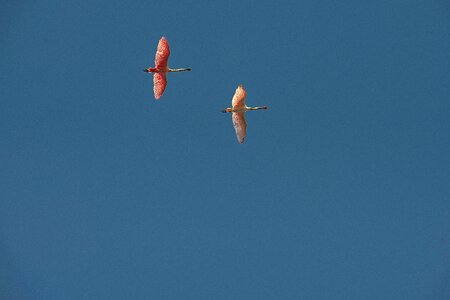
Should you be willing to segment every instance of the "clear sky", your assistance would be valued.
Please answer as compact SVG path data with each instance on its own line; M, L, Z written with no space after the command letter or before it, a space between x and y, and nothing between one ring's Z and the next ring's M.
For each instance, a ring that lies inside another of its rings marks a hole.
M443 1L249 1L3 1L0 16L0 199L0 299L426 299L450 299L450 63L450 5ZM192 67L192 72L168 74L168 87L160 101L154 101L152 76L141 71L153 65L157 42L164 34L171 45L170 67ZM238 83L247 87L247 105L271 107L268 111L247 112L247 141L238 145L230 116L219 111L229 105Z

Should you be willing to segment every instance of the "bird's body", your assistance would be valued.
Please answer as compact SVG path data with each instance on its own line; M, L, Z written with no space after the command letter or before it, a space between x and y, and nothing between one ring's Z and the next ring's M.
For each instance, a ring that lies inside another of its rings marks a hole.
M170 50L168 42L166 38L162 37L159 41L155 58L155 67L151 67L143 70L145 72L150 73L154 73L154 93L155 99L159 99L163 94L167 84L166 73L171 72L191 71L191 68L184 68L172 69L168 67L168 61L170 54Z
M239 85L236 90L234 95L232 99L232 107L221 111L225 113L230 112L232 113L232 119L233 125L235 129L236 135L239 143L243 143L246 136L246 130L247 126L245 118L245 112L249 110L255 110L268 109L268 106L256 107L248 107L245 103L246 96L246 92L243 86Z

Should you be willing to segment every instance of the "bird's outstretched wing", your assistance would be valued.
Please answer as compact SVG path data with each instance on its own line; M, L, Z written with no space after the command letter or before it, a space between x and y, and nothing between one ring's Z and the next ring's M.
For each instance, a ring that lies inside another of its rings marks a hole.
M246 136L246 128L247 126L245 118L245 112L241 111L243 112L233 112L232 115L232 119L233 125L235 129L236 135L238 142L242 144L243 143Z
M166 68L168 63L168 59L170 55L170 51L168 42L165 37L162 37L159 41L156 54L155 57L155 67L159 69L164 69Z
M153 82L154 80L154 95L155 99L159 99L163 94L167 84L167 81L165 73L154 73Z
M232 99L232 108L235 109L239 109L244 107L245 105L246 92L243 86L241 85L239 85L236 90L234 95Z

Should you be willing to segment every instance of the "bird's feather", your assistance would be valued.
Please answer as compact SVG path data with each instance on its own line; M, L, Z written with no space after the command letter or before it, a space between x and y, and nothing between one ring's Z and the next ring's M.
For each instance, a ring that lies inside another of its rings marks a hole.
M159 41L156 54L155 57L155 67L164 72L167 67L168 63L168 59L170 55L170 51L168 42L165 37L162 37Z
M232 119L233 125L235 129L238 142L242 144L243 143L246 136L246 128L247 126L245 118L245 112L241 111L242 112L233 112L232 115Z
M241 85L239 85L236 90L234 95L232 99L232 108L235 109L239 109L244 107L245 105L246 92L243 86Z
M167 84L166 76L165 73L154 73L153 82L154 80L154 95L155 99L159 99L162 95L163 94Z

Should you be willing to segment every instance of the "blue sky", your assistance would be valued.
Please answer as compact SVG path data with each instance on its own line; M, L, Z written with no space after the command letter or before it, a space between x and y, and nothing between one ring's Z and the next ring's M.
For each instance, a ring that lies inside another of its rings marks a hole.
M0 132L1 142L0 203L0 298L11 299L449 299L450 243L450 155L450 71L448 57L450 50L449 5L443 1L291 1L138 1L134 2L110 1L71 2L51 1L5 1L0 14ZM193 72L169 74L167 90L159 102L153 99L152 77L141 70L152 66L157 42L164 34L171 45L170 67L191 67ZM249 106L269 105L270 110L247 113L247 139L241 146L236 140L230 116L219 111L229 106L237 84L246 86Z

